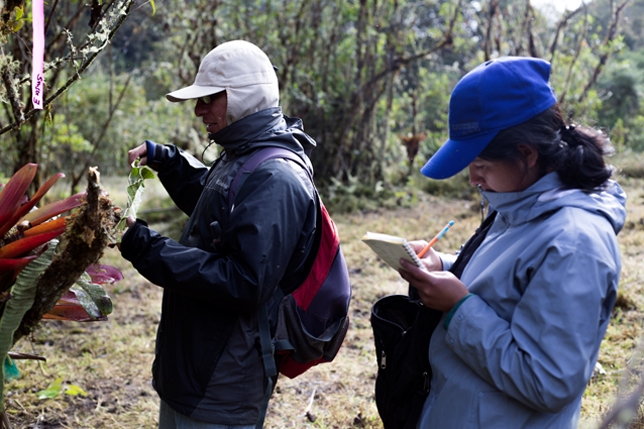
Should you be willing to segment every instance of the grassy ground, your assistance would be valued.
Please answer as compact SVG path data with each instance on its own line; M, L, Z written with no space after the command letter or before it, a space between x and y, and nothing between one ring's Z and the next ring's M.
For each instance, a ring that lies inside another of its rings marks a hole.
M120 267L125 276L124 280L106 288L114 303L114 312L107 322L86 324L76 323L44 322L30 340L23 339L14 350L46 356L48 362L19 361L22 377L5 385L6 405L13 428L156 428L158 400L150 384L156 326L159 319L161 290L141 277L120 258L116 250L107 250L103 262ZM450 219L455 219L455 227L435 246L439 250L457 249L478 224L477 201L433 197L425 195L408 208L388 209L334 216L341 236L353 286L353 299L351 305L351 327L343 347L333 364L320 365L294 380L280 379L269 409L266 428L381 428L373 396L376 368L375 354L369 319L371 304L384 295L406 292L406 285L393 270L382 264L359 239L366 230L385 232L414 239L429 238ZM629 194L628 223L619 237L623 256L623 268L619 303L602 347L599 360L602 368L590 382L582 406L582 427L593 428L612 404L618 389L628 390L641 359L638 345L642 336L644 268L641 263L644 243L644 179L621 177L621 181ZM61 394L51 399L39 399L37 394L61 377L65 386L80 386L87 395ZM123 205L122 193L124 181L105 183L117 205ZM159 192L153 187L146 192L145 208L156 206ZM639 171L625 158L624 165L632 171Z

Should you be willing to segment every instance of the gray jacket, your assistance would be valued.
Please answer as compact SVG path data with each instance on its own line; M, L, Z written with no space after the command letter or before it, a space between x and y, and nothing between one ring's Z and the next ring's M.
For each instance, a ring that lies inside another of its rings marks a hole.
M611 181L606 190L588 194L576 189L564 189L557 173L550 173L523 192L511 193L484 192L484 196L499 213L485 239L464 270L461 279L474 296L464 301L454 314L446 330L440 324L433 334L429 352L433 373L432 388L419 423L419 428L535 428L573 428L577 426L582 395L592 374L616 298L621 262L619 247L616 238L625 221L625 195L617 183Z

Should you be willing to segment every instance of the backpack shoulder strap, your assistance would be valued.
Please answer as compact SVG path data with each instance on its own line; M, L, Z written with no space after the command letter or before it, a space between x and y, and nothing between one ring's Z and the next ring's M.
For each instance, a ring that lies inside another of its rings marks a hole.
M268 303L259 309L258 316L258 323L260 346L267 384L265 394L260 409L259 418L255 428L262 429L266 415L268 404L276 382L278 371L274 356L275 345L272 343L273 339L270 331L268 311ZM291 160L299 164L307 173L312 183L313 183L312 173L305 161L293 152L284 148L274 147L265 147L257 151L248 158L237 171L231 183L228 194L228 205L231 211L234 207L234 202L237 191L241 188L245 181L260 164L268 159L283 158ZM274 294L273 298L278 306L284 295L281 287L277 287Z
M237 192L242 186L245 181L256 168L263 162L269 159L279 158L283 158L291 160L299 164L307 173L313 183L311 171L303 159L290 150L278 147L266 147L260 149L251 155L240 167L237 171L231 183L228 194L228 206L232 209L234 204L234 200Z
M277 158L282 158L294 161L303 168L306 172L312 185L317 207L316 222L316 235L311 249L318 249L322 238L323 218L326 211L321 200L313 179L312 169L307 162L295 153L287 149L273 146L261 148L251 155L240 167L237 171L231 183L228 194L228 206L231 212L234 208L234 204L235 196L246 180L261 163L267 160ZM285 295L292 292L306 279L302 278L300 279L289 279L283 286ZM310 252L307 258L304 262L304 267L303 272L309 273L315 261L317 252Z

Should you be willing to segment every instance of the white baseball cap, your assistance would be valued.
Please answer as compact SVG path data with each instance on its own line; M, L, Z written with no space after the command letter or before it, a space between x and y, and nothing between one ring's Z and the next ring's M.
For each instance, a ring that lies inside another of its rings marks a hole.
M241 40L235 40L220 44L205 56L201 63L193 85L166 94L166 98L172 102L179 102L214 94L229 89L237 89L260 85L269 85L272 91L278 92L279 88L275 70L268 56L258 47L252 43Z

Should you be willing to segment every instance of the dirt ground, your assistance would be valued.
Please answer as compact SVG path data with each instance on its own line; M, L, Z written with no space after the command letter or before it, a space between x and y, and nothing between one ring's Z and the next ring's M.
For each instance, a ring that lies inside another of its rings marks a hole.
M150 384L155 334L160 312L161 290L138 275L116 250L107 250L102 262L120 267L126 279L106 288L114 303L114 311L108 321L95 323L44 322L31 338L21 340L14 350L46 356L48 362L18 361L21 377L5 384L6 408L13 428L83 428L156 428L158 399ZM409 208L334 216L340 232L353 286L350 329L342 349L333 363L319 366L293 380L281 378L271 402L266 423L266 428L382 428L372 394L376 372L375 352L369 319L371 305L379 298L388 294L406 292L406 285L393 270L382 264L360 239L366 230L402 235L410 239L427 238L452 218L456 226L435 246L439 250L457 249L474 229L480 219L474 208L478 202L424 196ZM628 223L619 238L623 254L623 267L620 303L603 345L600 360L603 372L598 372L589 385L582 408L582 427L593 428L613 403L617 390L627 388L622 380L640 354L637 346L642 333L642 299L641 288L644 283L644 269L641 264L644 247L644 181L623 180L630 197ZM39 399L39 393L59 379L63 381L60 394L48 399ZM83 394L73 394L78 386Z

